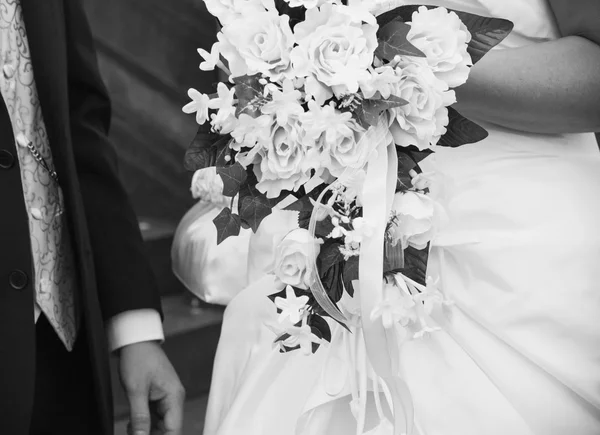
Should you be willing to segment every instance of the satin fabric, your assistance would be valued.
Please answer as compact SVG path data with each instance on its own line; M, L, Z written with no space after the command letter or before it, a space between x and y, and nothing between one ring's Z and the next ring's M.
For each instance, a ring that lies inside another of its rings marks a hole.
M433 243L428 274L439 278L442 292L455 304L436 314L435 320L442 330L400 346L401 377L408 385L415 410L414 421L418 435L596 435L600 433L600 267L600 154L592 134L560 135L525 134L482 123L490 135L485 141L455 149L438 149L437 155L422 162L423 170L437 170L449 179L444 202L450 221ZM216 359L204 435L345 435L357 433L352 403L367 400L365 435L392 435L389 421L378 416L377 403L386 397L372 375L360 330L333 325L331 344L321 346L317 353L307 357L298 352L281 355L273 345L274 333L264 325L276 321L275 307L266 296L274 292L272 277L267 274L272 260L272 243L296 224L285 215L279 225L264 226L251 240L250 259L255 273L249 285L227 307ZM516 22L515 33L499 49L557 37L558 33L547 3L541 0L451 0L430 3L482 14L509 18ZM352 316L353 302L345 299L343 307ZM359 383L369 395L359 398ZM382 413L390 417L385 403Z
M172 268L174 274L184 285L191 292L203 301L213 304L226 305L247 285L247 265L248 253L251 230L241 228L240 235L228 238L217 246L217 230L212 220L220 213L224 206L201 200L188 211L179 224L175 234L171 250ZM237 272L232 274L232 270Z

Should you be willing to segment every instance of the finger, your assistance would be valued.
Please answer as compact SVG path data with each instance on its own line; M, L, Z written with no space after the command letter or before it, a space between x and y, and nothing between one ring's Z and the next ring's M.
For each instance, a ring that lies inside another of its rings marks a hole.
M185 400L185 392L182 386L177 386L162 400L160 406L164 416L162 423L166 435L181 435L181 432L183 424L183 412Z
M133 435L150 435L151 420L148 401L149 400L147 392L137 392L134 394L129 395L130 411L130 421Z

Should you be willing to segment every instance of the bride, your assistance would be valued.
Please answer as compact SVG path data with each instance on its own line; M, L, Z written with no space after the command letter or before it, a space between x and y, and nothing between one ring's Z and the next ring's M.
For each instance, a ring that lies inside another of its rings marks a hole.
M453 181L445 199L450 222L433 244L428 274L437 277L446 298L454 303L436 320L442 330L401 346L400 375L408 390L406 427L421 435L600 435L600 154L592 132L600 130L600 3L596 0L441 0L421 2L484 15L506 18L516 23L514 33L473 68L468 84L457 90L457 109L486 128L490 136L481 142L455 149L442 148L421 164L425 172L430 165ZM360 330L333 327L331 343L308 357L299 352L281 354L273 344L274 335L267 326L277 317L275 307L266 297L274 292L271 271L274 240L296 224L292 211L272 214L251 239L248 258L249 285L228 304L215 363L204 435L303 435L394 434L385 389L377 380L367 362Z

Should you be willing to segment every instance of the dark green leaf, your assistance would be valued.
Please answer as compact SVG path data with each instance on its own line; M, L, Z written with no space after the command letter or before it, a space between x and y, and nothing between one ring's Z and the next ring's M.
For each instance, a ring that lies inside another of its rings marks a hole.
M243 113L253 116L258 116L261 111L252 104L261 99L264 86L259 83L260 75L255 75L251 76L245 75L233 79L235 90L235 94L238 100L238 104L236 108L236 117Z
M233 197L238 194L241 186L246 182L247 178L246 170L240 163L236 162L235 164L228 166L216 168L217 174L221 176L224 185L223 192L223 196Z
M208 131L205 126L201 126L185 155L184 162L185 169L189 171L195 171L199 169L216 166L226 166L228 162L224 157L230 153L228 145L231 139L231 135L221 135Z
M471 40L468 45L468 51L471 56L473 64L477 63L486 53L505 39L513 29L514 25L511 21L499 18L485 17L460 11L455 11L461 20L468 29L472 36Z
M354 296L354 289L352 281L359 279L359 256L352 256L345 262L342 274L344 286L347 292L350 296Z
M325 270L335 265L344 261L344 257L340 250L341 244L337 242L326 241L322 246L318 257L319 265L319 270Z
M238 215L232 213L230 209L226 207L213 219L213 223L214 223L217 229L217 245L219 244L231 236L235 236L239 235L241 225L240 218Z
M429 253L429 244L424 250L418 250L410 246L405 249L404 254L404 268L406 272L405 275L422 285L426 285L427 268Z
M407 35L411 27L407 24L399 20L395 20L390 22L384 26L380 28L377 34L379 44L374 54L382 59L389 61L393 60L395 56L404 56L425 57L425 54L418 49L407 40Z
M306 323L311 327L312 332L317 336L327 341L327 342L331 342L331 330L326 320L321 317L317 315L310 315Z
M433 153L433 151L428 149L424 150L419 150L415 147L410 147L408 151L411 157L417 164Z
M413 159L410 154L405 152L402 148L397 147L398 165L396 192L405 191L412 187L411 179L413 178L408 173L417 166L416 162Z
M499 18L485 17L465 12L453 10L465 25L471 34L472 38L468 45L468 51L471 56L473 64L477 63L486 53L506 38L512 30L514 26L512 22L508 20ZM405 5L392 10L378 16L377 20L380 27L385 25L394 21L407 22L411 22L413 13L417 11L420 5ZM431 9L434 6L426 6Z
M389 99L381 99L377 100L373 99L364 100L362 104L354 111L354 115L358 123L365 128L377 125L381 113L385 111L393 108L402 106L408 103L406 100L396 96L390 95Z
M326 243L322 247L317 261L319 273L323 286L327 292L331 300L335 303L341 299L343 292L342 270L344 260L343 256L339 250L341 244L333 242Z
M271 214L272 210L272 205L269 199L253 185L247 182L240 188L238 206L241 219L249 225L253 232L256 232L263 219Z
M440 139L437 144L438 146L453 147L458 147L462 145L478 142L486 138L488 134L486 130L475 123L462 116L461 114L451 107L448 108L449 122L447 127L447 131Z

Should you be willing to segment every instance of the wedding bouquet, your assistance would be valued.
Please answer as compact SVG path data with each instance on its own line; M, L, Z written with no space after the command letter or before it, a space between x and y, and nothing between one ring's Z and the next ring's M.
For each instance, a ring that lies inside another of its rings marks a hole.
M418 164L439 146L456 147L486 138L486 131L451 108L456 101L453 89L467 82L470 67L512 30L511 22L437 7L408 5L398 7L365 1L347 3L342 0L204 0L208 10L223 25L210 52L200 49L202 71L220 68L228 77L228 83L218 83L215 95L207 95L190 88L191 102L184 107L185 113L195 113L200 129L186 155L186 169L194 171L214 166L223 183L223 195L237 201L237 213L227 206L214 220L220 242L248 227L255 231L275 207L299 212L299 228L286 235L276 247L275 270L278 292L271 297L279 313L276 342L283 352L300 349L307 353L315 352L323 341L331 340L329 317L346 327L359 319L364 330L395 332L399 341L417 337L432 330L427 318L436 307L447 302L426 275L430 243L444 220L444 209L436 200L433 184L436 174L423 172ZM339 302L348 298L358 300L358 317Z

